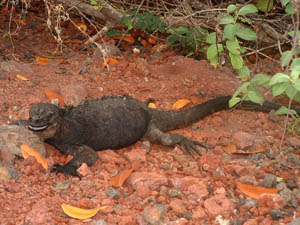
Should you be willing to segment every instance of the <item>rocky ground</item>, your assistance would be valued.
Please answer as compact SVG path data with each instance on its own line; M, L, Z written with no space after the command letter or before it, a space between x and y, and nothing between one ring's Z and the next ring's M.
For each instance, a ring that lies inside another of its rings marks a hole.
M191 138L206 142L210 146L208 152L199 157L192 157L177 147L173 148L151 145L150 153L145 152L149 148L140 142L132 146L118 150L105 150L98 153L100 158L93 166L80 168L80 172L84 175L82 180L72 177L66 178L63 174L56 175L45 170L31 158L25 160L19 156L7 159L7 151L1 152L0 189L0 224L117 224L124 225L169 224L216 224L250 225L261 224L300 224L299 219L300 214L298 204L300 198L299 159L300 140L289 133L280 151L280 142L283 132L284 117L278 117L272 114L234 109L213 114L186 128L174 131ZM34 39L20 41L16 47L17 51L15 59L3 57L0 63L0 124L5 125L12 121L28 118L28 111L31 105L38 102L48 102L44 90L51 90L61 95L67 104L75 104L86 98L90 99L110 95L121 95L128 94L143 101L149 98L154 98L156 107L169 110L178 99L189 99L195 104L222 94L231 94L240 83L232 71L225 66L214 70L206 60L199 61L176 55L172 50L137 53L132 53L132 49L123 51L117 58L117 63L110 65L109 70L102 67L103 59L92 52L75 52L61 63L53 60L43 65L31 57L33 52L49 53L55 51L55 44L41 38L44 33L37 33ZM91 218L84 220L72 219L64 213L61 207L62 203L84 208L108 207ZM237 181L258 186L278 188L279 194L263 194L257 199L248 196L237 188ZM112 187L109 180L111 176L131 167L134 171L120 189ZM56 162L63 164L72 158L62 154L53 147L46 145L46 159L49 164ZM261 153L253 154L231 154L232 147L244 152L261 149ZM10 43L0 41L1 48Z

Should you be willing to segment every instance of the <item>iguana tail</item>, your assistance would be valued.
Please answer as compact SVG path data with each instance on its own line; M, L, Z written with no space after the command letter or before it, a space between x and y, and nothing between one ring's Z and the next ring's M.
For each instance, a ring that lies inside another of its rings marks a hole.
M206 116L214 113L220 111L229 109L229 101L232 96L220 96L197 105L191 108L184 110L175 110L167 111L155 109L151 109L152 121L156 127L163 131L172 130L180 128L191 124L198 121ZM244 101L238 105L238 108L250 110L254 110L264 112L270 112L271 110L275 110L280 109L281 105L269 101L265 101L263 105L256 104L250 101ZM300 108L294 109L300 115Z

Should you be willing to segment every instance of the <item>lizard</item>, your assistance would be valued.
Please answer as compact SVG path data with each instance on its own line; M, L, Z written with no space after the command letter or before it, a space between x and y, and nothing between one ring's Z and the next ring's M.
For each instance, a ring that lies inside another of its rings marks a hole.
M205 143L189 139L181 135L166 132L187 126L215 112L229 109L228 103L232 96L219 96L207 101L187 109L173 110L164 110L151 108L143 102L126 95L124 96L109 96L84 102L76 107L70 106L62 108L50 103L39 103L32 105L29 111L29 120L25 121L29 130L33 131L43 140L47 143L54 146L63 153L73 155L73 157L70 161L63 165L56 163L52 165L52 172L81 177L77 170L83 162L90 166L94 164L99 158L97 151L108 149L118 149L129 146L140 140L146 140L152 143L167 146L173 146L177 145L191 154L195 154L202 155L198 146L207 150L207 146ZM242 101L238 108L267 112L278 109L282 106L273 102L266 101L261 105L248 101ZM295 109L297 113L300 113L300 109Z

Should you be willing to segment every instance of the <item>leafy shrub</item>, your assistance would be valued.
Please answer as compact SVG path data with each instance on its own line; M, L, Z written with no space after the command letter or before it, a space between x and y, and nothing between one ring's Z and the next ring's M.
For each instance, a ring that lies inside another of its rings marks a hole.
M219 22L220 25L225 25L223 30L222 39L224 43L217 43L216 32L211 33L207 35L206 40L210 45L207 49L207 57L210 61L212 65L216 67L219 62L219 57L223 52L225 47L227 51L231 61L232 66L236 71L238 73L239 77L245 80L250 76L250 71L247 66L245 66L241 54L245 53L245 49L239 44L238 38L249 41L253 41L257 39L256 33L252 30L250 28L246 28L241 24L237 21L251 22L245 17L248 14L258 13L257 8L253 5L246 5L239 9L236 5L231 4L227 8L227 13L221 16L223 17Z
M190 28L180 26L180 27L175 28L171 28L167 30L167 33L171 34L166 39L165 43L174 47L179 47L183 49L183 53L188 56L193 54L194 52L198 52L200 49L200 47L205 39L205 37L208 33L206 29L202 29L199 31L195 29L188 29Z
M282 94L286 95L290 100L296 101L300 103L300 81L299 77L300 73L300 63L299 50L300 43L299 38L300 34L299 30L299 24L293 24L294 31L288 33L294 42L294 44L291 49L286 51L282 52L280 60L281 66L287 72L279 72L271 77L267 76L263 74L259 74L255 75L252 79L248 81L243 83L242 86L237 89L232 98L230 102L230 106L233 106L242 100L250 100L259 104L263 104L264 100L257 86L262 86L271 89L273 96L278 96ZM281 0L282 5L285 6L285 11L287 15L289 15L299 17L299 12L296 12L294 8L292 0ZM297 113L293 110L289 110L285 107L281 107L277 112L277 114L285 114L289 112L293 114ZM243 97L239 97L240 94L243 94Z

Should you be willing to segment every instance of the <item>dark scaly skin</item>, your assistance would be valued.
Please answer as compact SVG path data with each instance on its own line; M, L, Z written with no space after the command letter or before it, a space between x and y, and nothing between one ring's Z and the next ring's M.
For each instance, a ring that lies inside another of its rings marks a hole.
M201 152L197 146L207 149L205 144L194 140L190 140L181 135L165 133L167 131L177 129L191 124L215 112L223 110L229 109L228 102L232 96L220 96L188 109L183 110L169 111L148 108L146 104L128 96L112 96L86 102L76 107L60 108L48 103L39 103L32 106L30 110L30 119L27 121L29 129L34 131L44 140L64 153L74 155L73 159L64 165L54 164L52 170L58 173L63 173L81 177L77 170L84 161L89 166L95 163L99 157L96 151L107 149L117 149L131 145L141 139L151 141L149 142L169 146L173 146L178 145L191 154L195 153L201 155ZM281 105L266 101L262 106L245 100L239 107L247 109L268 112L274 109L278 109ZM299 114L300 109L295 109Z

